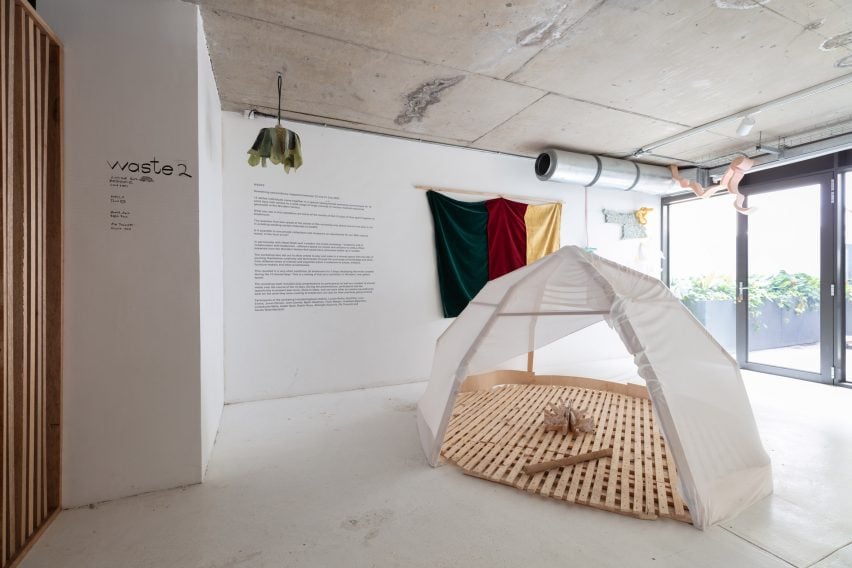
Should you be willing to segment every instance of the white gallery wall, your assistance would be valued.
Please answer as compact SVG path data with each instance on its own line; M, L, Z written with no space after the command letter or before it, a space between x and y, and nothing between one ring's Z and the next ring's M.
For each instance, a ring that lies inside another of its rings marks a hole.
M199 11L197 19L198 121L198 216L200 333L201 413L201 435L202 467L204 472L213 447L224 403L224 297L223 250L222 118L221 106Z
M304 124L284 124L300 133L305 162L301 169L286 175L281 166L249 167L246 153L260 128L274 125L274 120L261 118L252 121L236 113L224 113L225 325L226 402L234 402L335 391L423 380L429 373L434 342L451 320L442 318L436 270L432 222L424 191L413 188L416 184L563 200L562 244L587 245L585 194L582 188L538 181L533 172L534 160ZM312 196L367 206L376 224L367 241L366 252L374 258L374 292L357 306L289 307L275 311L255 311L255 251L256 193L258 189L294 199L308 199ZM588 190L588 244L608 258L652 272L659 264L659 197L632 192ZM638 260L639 241L620 239L620 226L603 222L602 208L631 212L643 206L655 208L649 219L644 263ZM597 357L622 357L624 349L617 343L596 346ZM459 199L478 199L470 196L450 195Z
M198 75L200 42L196 6L174 0L42 0L37 8L65 45L65 288L63 418L63 504L68 507L201 481L203 464L202 419L208 447L215 433L216 381L220 381L221 348L216 345L217 295L214 282L200 291L200 279L217 278L218 154L218 106L206 67L202 79ZM202 399L213 407L202 416ZM200 300L214 315L201 314ZM201 385L202 367L206 378L203 398ZM199 245L199 231L204 233L205 244ZM202 320L206 322L201 352Z

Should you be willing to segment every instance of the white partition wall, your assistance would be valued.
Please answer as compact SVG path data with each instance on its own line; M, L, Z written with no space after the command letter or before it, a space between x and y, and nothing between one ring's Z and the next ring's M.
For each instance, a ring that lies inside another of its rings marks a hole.
M221 292L216 292L221 254L216 235L220 170L218 101L200 35L197 6L175 0L42 0L37 9L66 44L65 71L65 344L63 409L63 504L67 507L198 482L215 435L222 400L221 341Z

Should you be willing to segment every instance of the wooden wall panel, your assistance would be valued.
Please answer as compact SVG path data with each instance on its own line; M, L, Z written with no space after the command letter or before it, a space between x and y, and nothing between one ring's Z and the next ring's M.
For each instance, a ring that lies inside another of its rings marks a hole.
M2 245L0 251L2 289L0 334L2 393L0 404L0 449L2 453L2 494L0 498L0 568L14 565L60 509L60 457L62 286L62 176L61 43L24 0L0 0L0 185L0 217L2 221Z

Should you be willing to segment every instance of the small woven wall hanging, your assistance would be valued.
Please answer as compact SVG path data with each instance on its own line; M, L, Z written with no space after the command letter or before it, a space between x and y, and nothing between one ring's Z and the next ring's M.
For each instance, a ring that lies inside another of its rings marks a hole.
M638 239L647 237L646 225L647 223L647 214L653 209L644 207L632 212L621 212L603 209L604 218L606 223L613 223L621 225L622 230L621 239Z

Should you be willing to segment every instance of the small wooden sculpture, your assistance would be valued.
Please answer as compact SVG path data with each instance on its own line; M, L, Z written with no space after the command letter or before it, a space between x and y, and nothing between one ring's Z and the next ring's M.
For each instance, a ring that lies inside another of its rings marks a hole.
M585 409L579 408L573 408L572 401L568 400L564 401L560 399L558 403L548 403L543 412L543 424L545 431L561 431L563 436L569 433L583 433L594 432L595 428L594 422Z
M567 434L569 426L569 419L565 417L567 408L561 399L558 403L548 403L542 412L544 431L562 431L563 436Z

